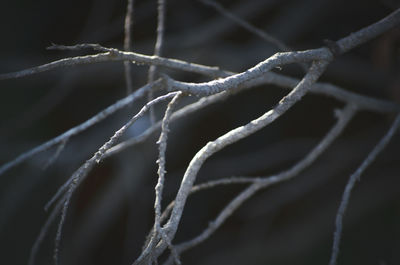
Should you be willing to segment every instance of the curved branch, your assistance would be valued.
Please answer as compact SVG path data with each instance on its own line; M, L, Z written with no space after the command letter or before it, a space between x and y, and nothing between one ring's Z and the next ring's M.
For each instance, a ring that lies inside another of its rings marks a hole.
M316 147L315 146L306 157L298 162L291 168L276 175L265 177L237 178L217 180L208 185L206 184L195 186L193 187L192 192L205 188L212 187L216 185L232 183L243 183L250 182L251 184L237 196L221 211L217 217L201 234L190 240L177 245L176 247L178 252L181 253L201 243L214 233L236 209L238 209L242 204L259 190L267 187L293 178L299 175L302 171L313 163L333 142L341 133L355 115L357 109L353 104L349 104L342 110L335 112L338 119L336 123ZM172 260L170 257L167 263L168 265Z
M363 162L357 169L350 177L344 191L337 213L335 223L335 229L331 257L328 265L336 265L337 259L339 252L339 247L341 238L343 223L343 218L347 208L350 198L352 190L356 183L360 178L362 174L365 170L376 158L379 154L387 145L397 130L400 126L400 114L398 114L390 129L388 131Z
M303 79L288 95L281 100L277 106L260 117L243 126L237 128L221 136L214 141L208 143L193 157L185 173L175 200L175 204L172 210L170 218L163 228L166 232L169 238L172 240L178 228L179 224L187 198L189 195L198 172L204 163L209 157L227 146L240 140L256 132L271 123L284 113L305 95L312 85L324 71L328 63L326 62L315 62ZM157 257L166 249L166 242L162 241L157 245L155 256ZM143 254L137 259L140 260L145 258ZM144 253L148 253L148 247L142 252Z

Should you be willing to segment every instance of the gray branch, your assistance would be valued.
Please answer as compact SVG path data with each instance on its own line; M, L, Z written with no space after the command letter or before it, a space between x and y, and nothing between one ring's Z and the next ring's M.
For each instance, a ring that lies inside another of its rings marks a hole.
M181 253L201 243L216 231L225 221L230 216L249 198L259 190L270 186L293 178L299 175L302 171L313 163L333 142L338 137L354 116L357 110L354 105L349 104L342 110L335 111L338 121L314 149L310 151L306 157L298 162L291 168L276 175L265 177L242 177L223 179L192 187L192 192L216 186L217 185L237 183L251 183L248 187L237 196L222 210L218 216L201 234L190 240L177 245L177 250ZM167 264L170 264L171 258Z
M351 193L357 181L359 181L362 174L366 169L376 158L388 144L393 136L400 126L400 113L396 118L391 127L385 135L375 147L363 162L357 169L350 177L347 183L339 206L338 211L336 216L335 227L331 258L330 259L329 265L336 265L339 252L339 247L342 233L343 223L343 218L350 200Z
M97 123L103 120L107 117L119 110L132 103L138 99L145 95L146 91L152 89L156 89L160 85L160 81L155 81L157 82L147 84L134 92L134 93L118 101L114 104L108 107L91 118L83 123L77 126L70 129L64 133L34 148L28 151L23 153L13 160L4 164L0 168L0 175L4 174L5 172L30 158L36 154L44 151L50 148L55 145L59 144L73 136L74 136L87 129Z

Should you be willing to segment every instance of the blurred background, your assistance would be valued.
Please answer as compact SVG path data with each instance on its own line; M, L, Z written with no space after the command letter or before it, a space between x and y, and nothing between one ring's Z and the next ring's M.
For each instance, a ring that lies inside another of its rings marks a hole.
M218 230L207 241L182 255L183 264L327 264L330 256L335 215L347 180L388 129L394 116L363 112L357 115L350 125L317 162L293 180L261 191L248 201ZM153 222L154 187L157 180L157 137L156 133L148 140L107 159L94 169L75 194L66 220L60 254L61 264L87 265L130 264L137 258ZM1 164L85 121L126 94L123 63L104 63L59 69L18 79L0 81L0 160ZM84 1L41 1L3 0L0 12L0 73L16 71L68 57L94 53L90 51L50 51L45 48L53 44L99 43L107 47L123 48L126 2L102 0ZM43 208L60 186L118 129L144 105L144 100L115 114L70 140L54 162L46 166L56 151L56 147L38 155L0 176L0 263L10 265L26 264L32 245L48 215ZM266 176L289 168L313 148L335 122L333 110L343 106L342 102L323 96L307 95L304 99L270 126L216 154L206 162L197 179L197 183L229 176ZM339 264L364 264L385 265L400 264L400 138L398 133L357 184L345 217ZM324 0L266 0L228 1L219 1L226 9L279 39L295 50L322 47L324 39L336 40L375 22L398 8L398 2L389 0L364 1ZM279 51L275 46L248 32L212 8L198 1L168 0L163 56L199 63L237 72L243 71ZM273 86L259 86L204 109L172 124L167 151L167 180L164 199L165 205L173 199L185 169L193 156L207 142L265 113L287 94L287 90ZM400 103L400 31L398 27L334 60L321 79L357 93ZM189 198L174 244L186 241L199 234L227 203L243 189L245 185L231 185L199 192ZM133 51L152 55L156 36L157 4L155 0L136 0L133 19ZM53 225L39 251L36 264L51 264L56 226ZM132 67L134 88L146 85L148 66ZM179 80L198 82L208 80L205 76L161 69ZM132 127L124 139L135 137L150 125L147 115ZM304 70L295 64L275 71L300 78ZM156 118L161 119L166 105L156 107ZM180 105L191 103L197 98L187 98Z

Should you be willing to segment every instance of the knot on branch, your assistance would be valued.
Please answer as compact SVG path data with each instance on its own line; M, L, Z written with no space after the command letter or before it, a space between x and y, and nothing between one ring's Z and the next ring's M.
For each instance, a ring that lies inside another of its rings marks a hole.
M334 41L328 39L324 39L323 42L328 49L329 49L333 56L334 57L336 57L342 54L343 53L339 45Z

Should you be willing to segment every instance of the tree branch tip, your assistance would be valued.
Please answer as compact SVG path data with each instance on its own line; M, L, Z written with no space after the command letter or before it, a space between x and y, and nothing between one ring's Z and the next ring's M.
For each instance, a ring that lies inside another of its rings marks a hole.
M46 50L74 50L91 49L97 51L109 52L112 50L116 50L113 48L108 48L101 45L97 43L86 43L71 45L61 45L53 43L51 43L51 46L46 47Z

